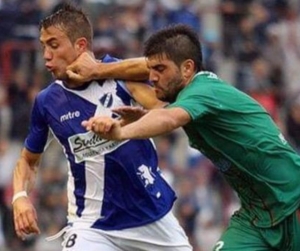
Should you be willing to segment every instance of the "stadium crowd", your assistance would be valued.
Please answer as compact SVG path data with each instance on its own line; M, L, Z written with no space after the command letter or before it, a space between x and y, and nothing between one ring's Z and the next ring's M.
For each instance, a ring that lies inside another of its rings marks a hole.
M82 5L90 15L94 25L94 52L100 57L104 52L120 58L136 57L141 55L144 40L154 31L173 23L186 23L197 31L202 42L206 70L212 70L260 102L274 119L292 145L300 152L300 83L299 67L300 63L300 3L296 0L126 0L78 0L73 2ZM40 19L59 8L66 1L28 0L0 0L0 231L0 251L51 251L60 249L60 240L49 243L44 240L46 236L51 235L59 231L66 224L66 196L65 189L67 168L62 151L54 140L50 145L50 149L41 161L38 183L32 195L36 204L42 234L38 236L30 236L24 241L18 240L14 232L11 208L11 182L12 172L28 129L30 111L35 94L49 83L51 76L45 69L39 48L38 29ZM203 251L210 250L233 212L239 205L238 199L221 177L210 161L189 147L183 132L179 130L171 134L155 139L161 168L170 184L175 188L178 196L174 209L175 213L190 239L195 251Z

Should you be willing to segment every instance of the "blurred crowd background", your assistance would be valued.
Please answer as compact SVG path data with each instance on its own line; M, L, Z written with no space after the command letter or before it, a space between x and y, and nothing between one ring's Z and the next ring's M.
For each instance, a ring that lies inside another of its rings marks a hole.
M299 151L300 147L300 0L78 0L74 2L82 6L90 16L94 26L94 51L99 58L104 52L122 58L141 56L144 40L153 32L171 23L186 23L197 31L202 42L205 65L207 69L213 71L226 81L255 98L264 106L282 130L288 141ZM58 9L66 1L52 0L0 0L0 232L0 251L60 251L60 239L49 243L45 241L45 236L51 235L59 231L66 224L66 163L60 147L54 141L49 147L41 163L36 188L31 195L37 209L42 234L38 236L29 236L25 242L18 240L14 233L11 208L11 181L12 173L27 133L31 106L35 95L51 82L51 76L46 72L40 51L38 26L40 19ZM186 138L180 129L171 134L155 139L161 167L167 179L176 191L178 196L174 211L189 237L194 247L194 251L204 251L211 250L213 244L219 237L233 211L239 207L238 199L219 174L209 160L188 146Z

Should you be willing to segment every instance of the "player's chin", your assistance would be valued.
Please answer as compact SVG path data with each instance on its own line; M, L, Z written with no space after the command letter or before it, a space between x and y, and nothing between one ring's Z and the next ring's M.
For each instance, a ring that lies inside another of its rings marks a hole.
M157 98L160 100L164 99L165 97L165 96L161 90L157 89L155 89L155 93Z
M165 97L167 96L161 93L160 94L159 96L158 94L156 95L157 99L159 99L161 101L165 102L169 102L167 97Z
M56 72L54 73L53 71L53 76L57 79L64 81L68 80L69 78L67 74L65 73Z

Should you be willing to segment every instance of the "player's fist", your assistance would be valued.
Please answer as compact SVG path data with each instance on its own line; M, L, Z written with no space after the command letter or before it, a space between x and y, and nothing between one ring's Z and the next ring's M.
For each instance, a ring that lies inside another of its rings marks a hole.
M122 140L121 133L121 126L120 121L117 120L107 116L96 116L82 122L82 126L86 128L86 130L88 130L92 131L98 135L102 138L112 140Z
M98 67L98 63L96 59L90 54L86 52L84 52L70 65L67 67L67 71L66 72L69 78L77 82L87 82L95 78L94 70Z
M28 197L21 197L16 200L13 204L13 208L14 220L15 230L18 237L24 240L26 235L31 234L39 234L40 230L37 224L37 216L36 211Z

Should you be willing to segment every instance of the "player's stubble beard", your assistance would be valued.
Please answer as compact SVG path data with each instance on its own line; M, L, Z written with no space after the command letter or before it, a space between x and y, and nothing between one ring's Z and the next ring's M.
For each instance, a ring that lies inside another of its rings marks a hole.
M162 101L171 103L175 102L178 94L184 87L183 80L181 74L177 74L170 80L168 82L165 88L161 89L163 92L164 94L165 95L157 98Z

